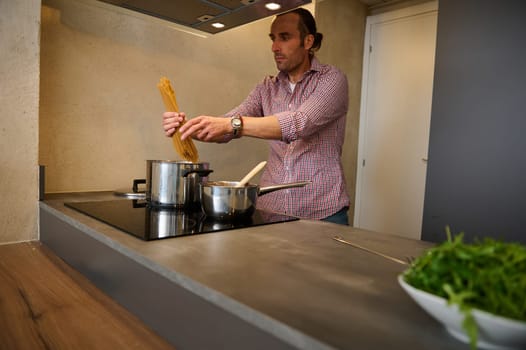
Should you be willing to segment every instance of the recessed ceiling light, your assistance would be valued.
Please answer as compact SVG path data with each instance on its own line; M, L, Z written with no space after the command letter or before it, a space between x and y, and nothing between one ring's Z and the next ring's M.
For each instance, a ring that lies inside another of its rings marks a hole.
M277 10L281 8L281 5L273 2L271 2L266 4L265 3L265 7L270 10L273 11Z
M212 26L215 28L224 28L225 26L224 24L219 22L214 22L216 23L212 23Z

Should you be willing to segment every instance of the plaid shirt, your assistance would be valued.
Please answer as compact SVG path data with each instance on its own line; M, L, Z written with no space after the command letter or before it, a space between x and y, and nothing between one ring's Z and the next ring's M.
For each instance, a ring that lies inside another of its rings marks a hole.
M341 161L342 149L348 105L348 86L346 76L334 67L322 64L313 57L311 67L297 83L292 93L287 74L281 72L275 77L266 77L249 95L243 103L231 111L225 116L242 115L259 117L273 115L278 118L282 134L281 141L271 140L268 162L260 180L260 186L308 180L313 182L302 188L294 188L272 192L259 197L257 203L257 208L304 218L322 219L337 212L349 204Z

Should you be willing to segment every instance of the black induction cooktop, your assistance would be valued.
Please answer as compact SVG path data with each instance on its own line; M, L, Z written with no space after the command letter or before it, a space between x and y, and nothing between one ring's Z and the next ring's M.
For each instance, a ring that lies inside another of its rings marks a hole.
M64 205L69 207L141 239L146 241L178 237L196 234L209 233L227 230L243 228L297 220L298 218L285 215L256 210L252 216L229 221L205 216L200 209L188 210L182 210L170 208L152 207L142 201L125 199L118 200L81 202L68 202Z

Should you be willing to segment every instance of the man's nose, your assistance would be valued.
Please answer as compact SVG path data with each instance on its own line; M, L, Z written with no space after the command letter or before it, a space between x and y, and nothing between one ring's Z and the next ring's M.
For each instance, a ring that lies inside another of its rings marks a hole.
M272 52L278 52L280 49L278 44L277 41L274 41L272 44L271 48Z

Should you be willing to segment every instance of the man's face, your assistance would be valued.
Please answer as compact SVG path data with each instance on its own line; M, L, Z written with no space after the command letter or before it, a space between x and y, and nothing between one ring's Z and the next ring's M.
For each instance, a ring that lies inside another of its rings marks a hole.
M309 55L309 50L312 45L312 35L307 35L304 41L303 46L300 36L300 32L298 28L299 15L294 13L282 15L277 17L272 23L270 37L272 41L272 48L277 68L289 74L293 74L303 69L306 64L307 70L310 66Z

